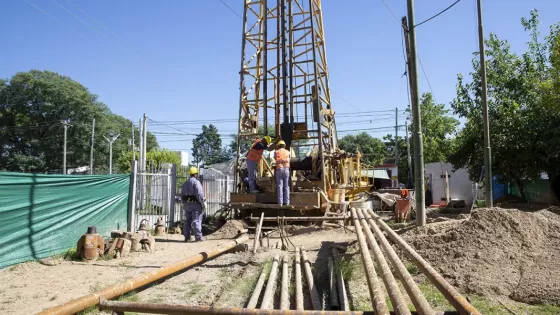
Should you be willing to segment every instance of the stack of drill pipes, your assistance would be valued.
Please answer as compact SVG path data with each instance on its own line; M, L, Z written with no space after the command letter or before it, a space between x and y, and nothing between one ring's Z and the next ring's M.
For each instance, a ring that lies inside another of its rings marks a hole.
M256 308L258 301L267 276L267 270L266 266L263 266L263 268L259 277L247 306L248 309L252 309Z
M365 232L367 240L371 249L373 252L373 256L376 261L378 269L379 269L384 283L394 309L397 314L409 315L411 314L407 304L402 294L387 262L379 246L376 241L370 228L365 218L363 210L358 208L356 212Z
M344 279L341 271L340 268L335 268L336 272L337 284L338 293L340 308L343 311L349 311L349 305L346 290L344 283ZM336 263L338 256L338 252L336 248L333 248L332 251L333 257Z
M306 253L303 249L303 245L301 248L301 255L303 260L306 277L311 298L312 305L315 311L316 310L321 310L322 308L322 304L315 286L312 272L309 260L308 259Z
M254 241L253 252L254 254L257 252L259 244L259 238L261 233L264 216L264 212L262 212L260 218L256 231Z
M329 256L328 259L329 284L331 303L331 310L339 310L340 308L339 304L339 300L337 292L336 275L335 276L333 257Z
M360 250L365 271L373 309L375 313L379 315L383 314L385 315L390 313L385 302L383 291L379 282L377 276L369 250L363 233L362 228L357 216L355 208L351 208L351 212L355 229L360 247Z
M370 209L370 213L395 244L417 265L426 276L438 289L460 314L467 314L478 315L480 314L476 308L472 305L450 284L426 261L395 232L372 211Z
M370 213L366 211L365 213L369 224L384 250L396 273L408 294L414 306L421 314L434 315L434 311L417 285L415 281L388 241L385 236L374 221Z
M278 270L279 262L279 254L276 254L274 259L268 280L265 290L263 298L260 309L273 309L274 295L276 286Z
M289 283L288 262L288 256L284 256L282 264L282 275L281 296L281 302L280 309L283 310L289 310L290 308L289 293Z
M295 265L294 263L295 269L295 288L296 294L295 298L296 302L296 310L301 311L305 310L304 309L303 294L302 283L301 266L300 249L296 247L296 252Z

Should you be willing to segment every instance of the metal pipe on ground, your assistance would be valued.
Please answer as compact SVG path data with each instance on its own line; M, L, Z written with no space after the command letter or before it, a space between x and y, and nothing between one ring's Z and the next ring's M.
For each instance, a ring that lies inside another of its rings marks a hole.
M248 233L248 229L240 229L239 231L238 229L238 234L244 234Z
M266 264L263 268L259 277L256 284L250 299L247 305L247 309L252 309L256 308L258 301L259 298L267 276L267 271Z
M280 309L283 310L288 310L290 309L289 288L289 281L288 264L288 260L289 260L288 256L284 256L282 264L282 275L281 296L281 300Z
M264 216L264 212L262 212L260 218L259 223L258 223L254 238L253 251L254 255L257 252L259 244L259 238L261 233Z
M335 267L336 274L337 288L339 300L339 306L341 311L349 311L349 304L345 286L344 283L344 279L341 271L339 267L337 267L336 269ZM334 247L332 250L334 262L335 262L335 266L338 266L337 262L339 258L338 250Z
M344 220L348 218L344 216L331 216L329 217L273 217L265 218L261 221L268 222L277 222L279 218L283 219L285 221L290 221L294 222L303 221L327 221ZM260 218L253 217L249 219L252 221L260 221Z
M385 302L383 291L379 282L367 244L363 233L362 228L357 216L355 208L351 208L351 212L359 245L369 290L372 306L376 314L389 314L389 310Z
M375 235L380 242L386 255L391 263L396 273L408 294L417 311L418 311L422 314L429 315L435 315L434 311L419 288L416 282L410 274L404 264L400 259L395 251L377 225L376 225L369 212L365 211L367 220Z
M304 310L304 303L302 283L301 280L302 280L301 269L301 264L300 249L296 248L295 268L295 294L296 308L299 312Z
M284 315L288 314L293 315L374 315L373 311L350 311L346 312L338 311L324 311L274 310L264 310L244 308L221 307L207 306L197 306L170 304L143 303L133 302L109 301L105 299L101 298L99 310L106 310L118 312L134 312L154 314L185 315L227 315L231 314L240 315ZM458 313L454 311L452 312L444 312L437 314L448 315L457 315ZM412 315L417 315L417 312L412 312ZM395 313L391 311L391 315Z
M276 254L274 258L272 266L266 287L260 309L268 310L269 309L273 309L274 305L273 306L274 300L274 295L276 286L278 270L279 260L279 254Z
M427 277L453 306L461 314L465 314L480 315L477 309L472 305L450 284L425 260L409 245L395 232L384 222L380 218L377 214L370 210L370 213L375 220L386 233L389 237L421 270Z
M234 240L230 240L211 250L193 255L183 260L170 265L164 266L153 271L141 275L132 279L105 288L101 290L70 301L64 304L42 311L37 315L49 315L74 314L86 309L99 303L100 298L111 299L136 289L143 287L156 281L184 270L194 265L212 258L230 250L234 248L239 244L245 243L250 238L245 234Z
M328 259L329 284L330 294L330 298L331 310L340 310L338 294L337 290L336 277L334 269L334 264L333 257L329 256Z
M359 219L365 232L367 240L372 251L374 259L375 259L386 289L393 306L394 311L398 314L411 315L408 305L403 296L397 283L385 258L367 222L362 209L357 209L356 211Z
M315 311L316 310L321 310L322 308L322 304L318 294L316 286L315 287L312 271L310 264L310 261L309 261L305 252L301 246L301 256L303 260L306 277L307 282L311 298L312 305Z

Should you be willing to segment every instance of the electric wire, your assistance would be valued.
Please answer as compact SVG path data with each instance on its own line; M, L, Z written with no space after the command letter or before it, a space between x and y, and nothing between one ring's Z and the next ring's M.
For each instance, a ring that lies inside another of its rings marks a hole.
M234 10L222 0L219 0L223 5L227 7L227 8L241 19L243 20L243 17Z
M104 28L116 37L120 39L122 38L116 34L103 24L91 16L89 15L83 10L77 6L72 2L69 0L64 0L71 5L76 9L81 12L95 22Z
M461 0L458 0L443 10L429 18L413 26L415 27L415 28L435 18L448 10L457 4Z
M401 21L399 20L389 6L385 1L386 0L381 0L390 13L395 19L396 20L401 24L401 28L402 26Z

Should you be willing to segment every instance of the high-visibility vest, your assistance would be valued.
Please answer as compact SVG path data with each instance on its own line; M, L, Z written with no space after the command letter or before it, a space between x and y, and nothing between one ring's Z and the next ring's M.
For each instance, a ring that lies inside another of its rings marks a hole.
M256 139L252 145L246 158L255 161L260 161L262 158L264 151L265 150L257 150L253 149L255 145L263 141L260 139Z
M275 154L276 168L289 168L290 166L290 152L283 148L281 148L276 150Z

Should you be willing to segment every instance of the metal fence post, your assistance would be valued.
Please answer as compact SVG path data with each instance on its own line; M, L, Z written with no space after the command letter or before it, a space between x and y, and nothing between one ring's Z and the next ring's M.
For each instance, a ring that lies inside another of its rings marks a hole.
M137 167L138 161L134 160L131 166L131 172L129 194L129 198L128 220L127 231L132 233L135 229L134 222L136 202L137 175Z
M170 185L171 197L169 201L169 218L167 224L169 229L171 227L175 224L175 207L176 205L175 198L177 191L176 192L177 182L177 165L172 163L171 168L170 181Z

